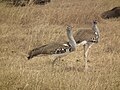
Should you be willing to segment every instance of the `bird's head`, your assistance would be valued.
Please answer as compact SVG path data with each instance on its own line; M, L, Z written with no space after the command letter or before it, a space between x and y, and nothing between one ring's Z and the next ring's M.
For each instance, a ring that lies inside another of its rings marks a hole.
M67 30L66 28L67 32L71 32L71 31L73 27L69 25L67 25Z
M93 20L93 24L97 24L97 20Z

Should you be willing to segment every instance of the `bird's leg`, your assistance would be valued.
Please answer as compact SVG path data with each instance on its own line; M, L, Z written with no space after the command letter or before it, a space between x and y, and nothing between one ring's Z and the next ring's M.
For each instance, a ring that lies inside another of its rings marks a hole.
M91 47L93 44L88 43L84 45L84 56L85 66L85 70L89 69L88 68L88 63L87 65L88 59L88 52Z
M56 57L52 63L52 65L53 67L55 63L59 58L60 60L60 57Z
M93 44L94 43L89 43L88 45L88 49L90 49Z
M87 60L87 44L84 44L84 57L85 65L85 69L86 71L88 67Z

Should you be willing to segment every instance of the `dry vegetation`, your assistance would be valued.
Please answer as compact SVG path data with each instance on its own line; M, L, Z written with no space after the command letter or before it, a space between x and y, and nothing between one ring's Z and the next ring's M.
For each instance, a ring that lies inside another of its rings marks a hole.
M120 1L118 0L52 0L52 2L48 4L41 6L37 5L22 7L14 7L7 5L4 3L0 3L0 90L120 90L120 31L120 18L108 20L104 20L100 18L100 14L105 11L119 5ZM83 53L82 46L76 51L56 62L56 64L53 68L50 63L54 60L52 56L42 56L36 57L29 61L26 59L28 51L32 49L41 45L55 41L64 41L66 38L65 31L67 23L74 26L74 32L78 30L79 28L84 27L91 27L91 20L96 19L99 21L98 26L100 29L101 35L101 39L99 43L94 45L90 50L89 55L89 71L85 73L84 68ZM80 60L77 62L75 61Z

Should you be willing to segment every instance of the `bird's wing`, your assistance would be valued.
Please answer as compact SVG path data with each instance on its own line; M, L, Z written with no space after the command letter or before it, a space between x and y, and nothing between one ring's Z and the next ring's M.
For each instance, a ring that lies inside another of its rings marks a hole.
M80 29L79 31L75 33L74 37L76 42L79 43L81 43L83 41L91 41L95 36L94 31L90 29Z
M47 53L45 54L58 54L65 53L69 51L71 51L71 47L67 46L63 44L56 43L52 43L48 45L47 44L46 48L44 48Z

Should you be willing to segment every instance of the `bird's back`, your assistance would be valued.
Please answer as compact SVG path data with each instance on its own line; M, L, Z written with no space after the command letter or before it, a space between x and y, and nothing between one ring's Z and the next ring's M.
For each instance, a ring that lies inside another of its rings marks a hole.
M42 48L40 48L41 54L55 54L64 53L65 51L65 49L69 49L69 47L62 44L56 43L52 43L50 44L49 44Z
M83 41L91 42L96 36L94 31L92 29L86 28L88 29L81 29L75 33L74 37L76 41L77 44L82 42Z
M63 44L56 43L52 43L50 44L44 45L40 47L34 49L29 52L29 56L28 59L38 55L41 54L50 54L48 55L55 54L59 54L66 53L68 49L68 53L69 52L73 51L71 49L71 47L63 45Z

